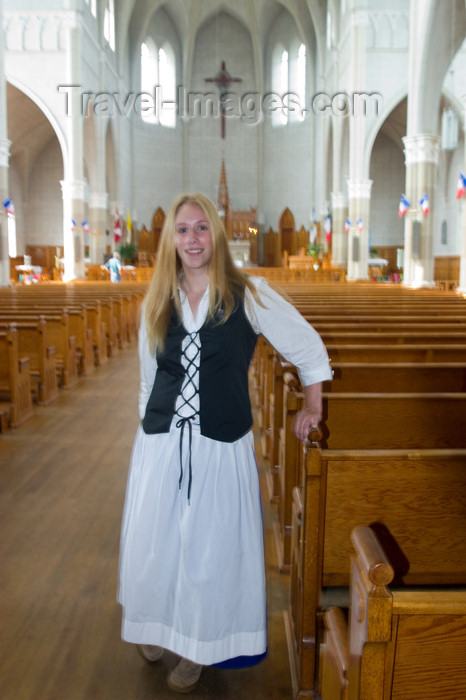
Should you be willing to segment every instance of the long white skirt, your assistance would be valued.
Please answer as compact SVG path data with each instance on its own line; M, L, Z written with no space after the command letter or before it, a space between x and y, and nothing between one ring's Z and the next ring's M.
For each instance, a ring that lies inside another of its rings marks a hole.
M159 645L195 662L210 665L235 657L263 654L266 648L266 613L262 511L252 432L233 443L216 442L192 430L192 482L190 503L187 498L188 480L188 432L185 428L183 443L183 478L180 489L180 430L173 426L168 434L146 435L140 426L134 443L122 525L118 599L123 607L122 638L128 642Z

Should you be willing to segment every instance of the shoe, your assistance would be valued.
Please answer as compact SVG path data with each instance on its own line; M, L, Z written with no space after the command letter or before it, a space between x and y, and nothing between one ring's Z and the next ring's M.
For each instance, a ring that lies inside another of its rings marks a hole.
M157 661L163 656L164 650L163 648L158 646L152 645L147 645L141 644L136 646L139 653L143 659L150 663L153 663Z
M195 688L199 680L203 666L182 658L174 669L169 675L167 680L169 688L180 693L189 693Z

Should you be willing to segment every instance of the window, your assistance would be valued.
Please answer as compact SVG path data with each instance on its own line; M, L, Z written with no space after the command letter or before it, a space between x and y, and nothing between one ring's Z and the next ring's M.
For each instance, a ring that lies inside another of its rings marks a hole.
M274 96L274 107L271 114L272 125L276 126L288 124L287 95L289 91L288 58L288 51L282 47L277 47L274 56L272 68L272 92Z
M271 114L272 126L286 125L291 122L303 121L306 107L306 82L307 78L306 53L306 46L302 43L295 42L287 49L282 44L276 46L272 60L272 92L275 96L274 103L274 108Z
M154 41L149 38L141 46L141 91L147 98L141 111L141 118L147 123L159 123L165 126L172 127L176 126L176 76L174 55L171 47L167 44L157 50Z
M165 126L174 127L176 122L176 82L174 58L168 46L165 48L160 48L159 53L159 81L162 100L162 108L160 111L160 123Z
M104 13L104 25L103 27L104 37L108 43L110 48L115 52L115 19L114 4L114 0L106 0L106 3Z
M295 112L297 120L301 121L304 119L303 110L306 104L306 48L303 43L299 46L296 64L296 84L293 91L296 93L297 99L300 109Z
M158 84L158 64L156 48L150 39L146 42L142 43L141 48L141 92L150 96L154 100L152 109L141 109L141 116L144 122L151 123L156 123L157 119L156 100L156 87Z

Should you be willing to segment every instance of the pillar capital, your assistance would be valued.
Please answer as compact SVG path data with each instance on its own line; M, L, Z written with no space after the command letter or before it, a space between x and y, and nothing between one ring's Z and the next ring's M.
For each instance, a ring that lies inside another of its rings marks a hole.
M348 196L350 200L359 199L370 199L373 180L367 179L363 180L347 180L348 192Z
M89 204L90 208L95 209L101 209L108 210L109 197L107 192L89 192Z
M331 192L332 210L339 209L343 209L347 206L347 202L345 193L341 192Z
M405 161L405 165L409 166L416 163L430 163L437 165L439 160L440 146L440 137L432 134L416 134L418 135L406 136L402 139L404 145Z
M61 180L60 182L62 189L62 196L64 200L68 199L73 200L79 200L86 201L88 193L88 187L87 182L84 178L80 180Z

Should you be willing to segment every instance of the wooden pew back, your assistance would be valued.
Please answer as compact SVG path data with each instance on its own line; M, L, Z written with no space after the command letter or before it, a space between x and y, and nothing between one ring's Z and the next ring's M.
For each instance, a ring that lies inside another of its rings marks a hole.
M47 328L47 339L49 344L55 346L55 360L57 368L57 372L60 378L59 383L66 388L71 388L76 384L78 377L76 339L70 332L70 320L68 312L64 310L57 314L48 312L39 314L34 314L29 311L25 312L0 310L0 323L14 323L15 321L26 322L33 322L37 320L41 317L46 320Z
M37 382L37 400L39 404L46 405L55 399L59 392L56 372L55 353L55 347L48 342L46 319L42 318L29 322L15 322L14 326L18 335L18 349L20 355L28 357L30 361L31 378ZM10 324L4 323L0 328L7 329Z
M347 586L349 582L350 537L353 527L362 523L374 529L390 556L395 572L395 581L407 585L437 585L466 584L466 450L323 450L317 445L303 453L302 484L293 490L293 512L291 542L291 591L288 621L293 682L297 693L313 691L316 682L319 624L324 586Z
M15 428L32 415L32 406L29 359L19 356L17 330L13 327L0 330L0 393L3 401L8 405L7 424L2 420L2 430L9 425Z
M413 392L420 393L447 392L466 392L466 362L458 363L449 362L443 363L364 363L360 362L348 363L334 362L332 366L333 372L333 380L324 383L324 393L362 392L393 393Z
M333 449L443 448L466 447L466 394L462 392L440 393L338 393L324 394L323 419L324 446Z
M357 527L353 534L355 553L352 559L351 606L349 630L349 645L348 694L349 700L415 700L422 698L453 700L466 696L466 587L458 590L443 589L435 590L390 590L391 581L387 564L381 563L384 553L370 527ZM386 568L386 576L379 575L382 567ZM331 700L324 695L323 700Z

